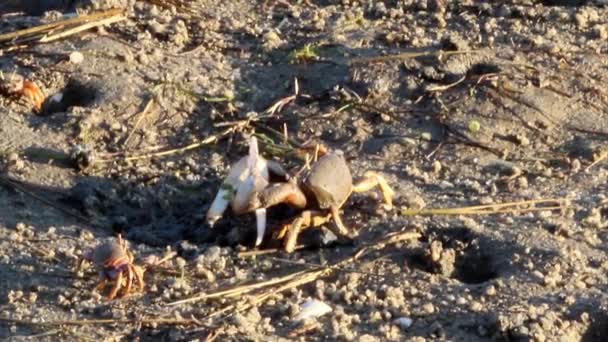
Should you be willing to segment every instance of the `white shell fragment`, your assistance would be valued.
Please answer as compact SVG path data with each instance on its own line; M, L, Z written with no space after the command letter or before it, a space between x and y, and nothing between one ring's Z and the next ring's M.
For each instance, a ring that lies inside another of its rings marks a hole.
M301 310L298 315L293 319L296 321L302 321L310 318L314 318L319 317L333 311L332 308L324 302L314 299L309 299L301 305Z
M84 60L84 56L81 52L75 51L71 53L70 52L69 59L72 64L79 64L83 62Z
M407 330L413 324L413 320L411 318L405 317L400 317L393 320L393 322L394 324L400 327L400 329L405 330Z
M63 100L63 93L60 92L55 94L49 99L50 102L54 102L59 103Z

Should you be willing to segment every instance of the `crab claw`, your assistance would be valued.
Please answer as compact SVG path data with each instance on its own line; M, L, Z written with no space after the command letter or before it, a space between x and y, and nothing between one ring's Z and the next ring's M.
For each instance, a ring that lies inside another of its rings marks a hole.
M250 147L247 161L250 174L248 176L241 184L238 189L232 206L238 211L249 206L252 195L261 191L269 184L268 179L268 162L259 156L258 144L256 138L252 137L250 141ZM256 216L257 237L255 245L259 247L265 233L266 225L266 208L256 208L255 212Z
M256 209L255 213L256 215L256 221L257 233L255 245L256 247L260 245L263 239L265 233L266 227L266 211L265 207L260 209Z
M253 192L248 195L262 191L268 184L268 175L265 179L260 172L259 164L261 163L266 164L262 167L267 173L268 171L267 161L263 159L260 161L257 139L252 136L250 143L250 147L248 159L248 164L251 174L249 177L253 184ZM255 210L256 218L256 223L257 233L255 246L259 246L261 244L266 228L266 208L260 208Z
M261 163L266 164L262 167L268 172L268 168L266 160L262 159L260 163L260 154L258 148L258 140L253 136L249 145L249 157L247 161L251 174L249 177L253 184L253 193L260 192L268 185L268 177L264 178L261 174L258 165ZM255 245L258 246L262 243L262 239L266 230L266 208L255 209L255 219L257 231L257 235L255 239Z
M259 152L256 138L252 137L250 141L250 146L249 155L242 158L232 166L229 174L223 183L207 213L207 222L212 228L216 221L220 218L231 203L233 210L237 213L241 213L247 205L249 198L253 193L262 189L268 184L269 173L268 168L268 163L263 157L259 156Z

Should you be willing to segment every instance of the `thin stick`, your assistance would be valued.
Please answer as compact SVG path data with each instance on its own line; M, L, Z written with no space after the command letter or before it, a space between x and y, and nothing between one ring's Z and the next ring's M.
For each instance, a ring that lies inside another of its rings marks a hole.
M139 117L135 124L133 128L125 140L123 144L123 146L128 146L128 143L135 132L138 130L141 123L154 104L154 100L150 99L147 103L144 108L141 112L137 114Z
M242 258L253 257L262 255L271 254L282 252L284 251L284 249L276 248L270 248L272 249L251 250L252 251L239 252L236 257ZM300 245L295 248L295 250L300 250L306 248L306 246L302 245Z
M246 127L249 123L248 119L237 123L218 134L212 135L202 140L182 147L156 152L146 153L139 155L135 155L127 156L123 154L106 159L98 159L95 163L110 163L118 160L129 161L146 159L181 153L201 147L215 142L241 128Z
M112 17L123 13L123 9L112 9L109 10L89 15L76 17L47 24L36 26L34 27L16 31L3 34L0 35L0 42L10 41L17 38L24 37L32 36L43 32L48 31L61 26L65 26L87 22L91 20L95 20L109 16Z
M428 88L427 89L428 92L439 92L444 91L457 85L461 83L466 80L467 75L464 75L458 80L450 84L444 85L440 85L432 86Z
M209 294L200 294L196 296L167 304L168 306L172 306L199 301L204 299L221 297L226 298L241 296L258 289L280 284L284 283L286 284L270 291L272 295L293 287L308 283L318 278L353 262L359 258L372 248L402 241L419 238L421 235L415 232L404 232L402 233L392 234L378 242L365 246L360 249L352 256L341 261L334 265L317 268L313 270L295 272L285 276L262 282L247 285L239 286L230 289ZM238 307L235 303L228 306L213 313L205 318L209 318ZM268 298L268 296L254 298L253 303L257 303Z
M587 172L594 166L608 158L608 150L604 151L603 151L597 159L593 161L590 165L585 168L585 172Z
M397 60L402 60L409 59L426 56L445 56L461 54L471 54L480 53L484 50L474 50L452 51L448 51L441 50L437 51L415 52L410 52L398 54L381 56L367 57L359 57L350 59L348 63L352 65L353 64L367 63L378 62L387 62Z
M402 215L406 216L423 215L421 216L434 215L471 215L494 214L504 213L525 212L536 211L555 210L567 208L562 205L566 200L564 199L539 199L537 200L533 200L514 202L501 203L486 205L473 206L454 208L422 209L405 209L401 211ZM550 206L544 207L522 208L517 208L517 206L528 205L533 205L536 204L553 204Z
M206 316L205 319L210 319L214 317L232 311L229 315L223 318L225 319L231 315L244 311L261 304L268 299L273 297L277 294L300 286L314 281L331 273L345 266L353 264L355 261L368 253L372 250L382 249L385 245L420 238L421 234L409 231L392 234L381 240L371 244L364 246L351 256L344 259L333 265L306 271L300 271L277 280L283 280L283 285L276 288L268 286L265 291L253 297L247 298L243 301L231 304Z
M196 324L198 320L194 319L180 319L170 318L148 319L96 319L86 320L88 319L80 320L62 320L43 322L35 322L30 320L14 319L6 317L0 317L0 321L15 324L25 325L46 326L69 325L81 326L90 325L124 324L146 324L169 325L187 325Z
M240 295L247 292L257 289L287 281L296 277L305 272L304 270L299 272L293 273L283 277L276 278L266 281L240 286L235 287L230 289L207 294L203 293L189 298L173 302L166 304L168 306L172 306L195 302L206 299L226 296L227 297L231 297L236 295Z
M304 272L299 276L277 288L269 288L264 292L246 301L240 305L234 304L227 307L231 308L235 307L235 313L242 312L258 305L280 293L309 283L328 275L335 271L340 269L345 266L350 265L371 251L380 249L389 244L393 244L404 241L417 239L421 237L420 233L408 231L392 234L381 240L362 247L353 255L342 260L336 264ZM207 317L217 315L213 313ZM226 311L226 308L219 310Z
M37 41L40 43L46 43L50 42L70 36L90 29L96 27L107 25L121 21L127 18L121 15L117 15L112 17L111 17L97 21L91 22L60 32L56 34L48 35L43 36L42 38Z

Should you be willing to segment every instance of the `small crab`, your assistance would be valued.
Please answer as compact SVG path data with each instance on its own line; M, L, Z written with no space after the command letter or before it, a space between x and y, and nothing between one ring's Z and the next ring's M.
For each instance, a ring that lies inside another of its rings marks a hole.
M0 72L0 93L10 97L27 97L33 104L35 112L40 112L45 99L43 92L40 89L33 81L26 79L22 76L15 74L13 74L6 78Z
M124 277L127 279L123 296L128 294L131 290L134 277L138 284L141 292L144 288L144 282L143 278L144 270L142 267L133 264L134 258L133 254L128 250L126 241L119 235L117 240L112 240L101 244L85 255L83 261L88 261L92 263L99 269L100 281L94 290L101 291L109 281L116 281L107 297L110 300L115 298L123 284Z

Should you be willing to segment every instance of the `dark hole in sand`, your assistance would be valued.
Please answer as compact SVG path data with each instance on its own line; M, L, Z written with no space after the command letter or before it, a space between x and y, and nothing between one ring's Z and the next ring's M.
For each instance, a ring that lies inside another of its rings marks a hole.
M484 242L487 241L478 236L469 229L465 227L452 227L448 229L436 228L431 228L427 237L422 238L422 241L428 242L429 246L411 253L409 259L413 267L417 268L425 272L436 274L442 274L468 284L479 284L495 278L499 276L497 267L497 263L493 255L487 251L488 247ZM455 259L432 261L429 251L431 241L440 241L444 252L450 250L456 253Z
M455 278L467 284L479 284L498 277L494 257L490 254L478 248L480 247L475 245L466 249L456 260L456 271L454 275Z
M608 314L602 313L601 314L597 314L592 318L591 323L585 332L582 336L581 341L585 342L600 341L608 341Z
M93 104L97 97L99 91L95 86L77 80L71 79L63 89L55 94L48 96L43 105L42 113L46 115L51 115L55 113L65 112L71 107L77 106L80 107L87 107Z

